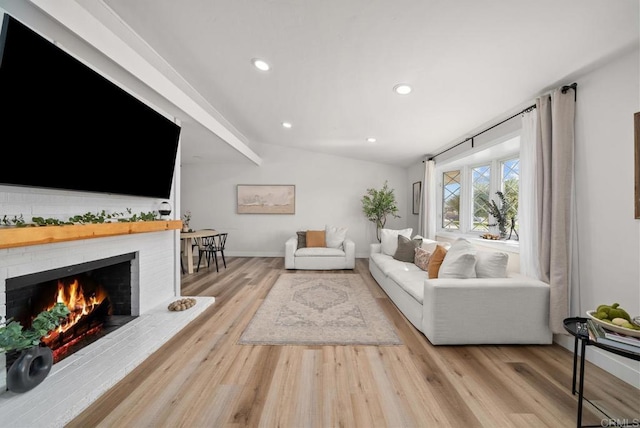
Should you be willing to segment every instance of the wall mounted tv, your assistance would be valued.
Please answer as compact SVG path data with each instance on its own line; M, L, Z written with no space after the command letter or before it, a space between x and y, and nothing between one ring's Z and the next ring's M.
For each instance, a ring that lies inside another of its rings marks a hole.
M169 199L180 133L179 126L10 16L5 14L0 35L0 184L72 190Z

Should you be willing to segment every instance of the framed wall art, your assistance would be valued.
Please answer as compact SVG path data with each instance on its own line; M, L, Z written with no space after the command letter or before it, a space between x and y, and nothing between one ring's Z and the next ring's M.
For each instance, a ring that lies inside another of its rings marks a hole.
M420 181L413 183L413 204L412 213L417 215L420 211L421 195L421 181Z
M237 214L295 214L295 185L237 185Z

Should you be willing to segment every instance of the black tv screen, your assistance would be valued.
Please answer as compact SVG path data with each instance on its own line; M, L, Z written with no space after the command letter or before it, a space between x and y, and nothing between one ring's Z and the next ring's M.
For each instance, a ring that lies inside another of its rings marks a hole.
M49 188L160 198L169 198L170 194L180 133L179 126L10 16L5 14L0 35L0 184Z

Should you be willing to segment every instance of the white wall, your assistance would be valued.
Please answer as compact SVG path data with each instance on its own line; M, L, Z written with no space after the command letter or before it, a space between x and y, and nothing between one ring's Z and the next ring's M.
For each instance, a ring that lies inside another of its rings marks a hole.
M411 213L408 185L407 171L403 168L263 144L260 151L263 162L261 166L230 164L182 165L181 188L182 213L189 209L192 213L191 227L195 229L202 228L212 228L229 233L226 253L235 256L266 256L283 257L285 240L299 230L322 229L328 224L348 228L348 236L356 242L356 257L368 257L370 243L376 242L375 227L362 213L361 199L368 188L380 189L386 180L394 191L400 212L401 219L389 218L386 226L390 228L404 228ZM296 211L294 215L253 215L236 213L236 188L237 184L292 184L296 186Z
M603 304L619 303L632 315L640 315L640 220L634 219L634 142L633 115L640 110L640 58L637 46L634 50L577 79L576 132L575 166L576 182L577 243L573 264L574 268L571 312L572 316L585 316L585 312ZM618 357L595 348L586 353L588 359L640 388L640 363Z

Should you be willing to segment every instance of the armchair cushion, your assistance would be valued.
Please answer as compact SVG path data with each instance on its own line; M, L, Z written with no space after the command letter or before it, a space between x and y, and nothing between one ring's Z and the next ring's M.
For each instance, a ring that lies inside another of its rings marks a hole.
M307 247L326 247L326 243L325 232L324 230L308 230L306 235L306 239Z
M343 248L343 243L346 237L348 229L343 227L337 227L326 225L325 228L325 234L326 246L330 248Z
M306 241L306 231L298 231L297 234L298 239L297 248L304 248L307 246Z

